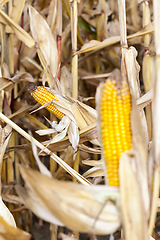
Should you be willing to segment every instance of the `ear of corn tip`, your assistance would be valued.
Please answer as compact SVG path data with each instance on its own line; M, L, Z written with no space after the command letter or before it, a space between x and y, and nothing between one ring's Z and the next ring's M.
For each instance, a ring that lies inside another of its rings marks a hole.
M119 168L119 161L122 152L126 151L131 149L132 136L131 131L130 121L131 107L131 99L130 92L126 81L120 80L117 81L113 78L106 80L102 93L100 108L101 135L103 152L104 161L107 168L107 173L109 185L114 186L119 186L119 176L118 172Z
M45 88L41 86L30 86L29 85L28 90L35 100L41 105L43 105L53 100L58 101L58 99L50 92ZM57 109L53 103L51 103L46 107L45 108L51 112L56 116L61 119L61 118L66 115L65 114L61 112Z

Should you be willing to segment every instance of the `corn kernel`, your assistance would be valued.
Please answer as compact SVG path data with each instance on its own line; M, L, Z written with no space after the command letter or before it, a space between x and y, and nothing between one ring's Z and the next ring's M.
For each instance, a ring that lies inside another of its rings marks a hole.
M43 105L53 100L58 101L58 99L50 92L45 88L41 86L36 87L38 86L33 87L31 86L29 87L28 88L28 89L31 94L36 101L41 105ZM61 119L61 118L66 115L65 114L61 112L55 107L53 103L51 103L46 107L45 108L51 112L56 116Z
M107 168L107 172L109 185L115 186L119 186L119 176L118 172L119 166L119 160L122 153L123 152L131 149L132 138L130 122L131 106L131 98L129 89L126 82L122 80L117 85L116 81L113 79L107 79L102 92L101 102L100 109L101 133L102 144L104 159Z

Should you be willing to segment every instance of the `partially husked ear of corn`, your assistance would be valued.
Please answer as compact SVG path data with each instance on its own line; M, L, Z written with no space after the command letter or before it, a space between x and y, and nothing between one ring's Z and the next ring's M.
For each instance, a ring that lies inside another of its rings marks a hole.
M130 119L131 109L131 97L130 93L129 88L126 81L122 80L122 77L115 78L109 77L106 81L103 87L101 98L100 109L100 122L101 126L100 126L102 146L103 152L103 156L107 170L107 174L109 185L114 186L119 186L119 161L122 152L126 151L131 149L132 138L131 129Z
M29 86L28 89L31 94L36 101L41 105L43 105L53 100L58 101L58 99L53 95L55 94L53 94L44 87L42 86ZM45 107L45 108L51 112L56 116L61 119L61 118L66 115L65 114L61 112L55 107L54 103L50 103L49 105Z

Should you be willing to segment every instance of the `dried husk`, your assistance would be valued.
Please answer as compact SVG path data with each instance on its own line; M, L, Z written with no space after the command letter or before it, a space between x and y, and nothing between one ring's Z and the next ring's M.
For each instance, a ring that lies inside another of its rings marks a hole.
M135 164L137 173L137 177L139 182L142 194L142 197L144 202L145 210L148 217L149 211L149 202L148 181L147 169L148 147L148 132L147 127L146 120L143 109L140 111L138 111L135 99L137 100L140 96L139 79L138 75L139 73L139 66L137 61L136 60L137 53L135 49L132 47L129 49L123 49L122 69L121 70L123 78L127 80L129 84L130 89L132 96L132 107L131 118L132 140L132 147L134 151L135 157Z
M131 94L135 97L136 101L140 96L140 90L139 75L140 67L136 59L137 55L137 52L135 48L131 46L129 49L123 48L122 51L123 53L122 58L122 62L121 71L123 78L127 79L130 87Z
M160 8L159 1L155 0L153 3L154 17L154 29L155 51L156 55L155 59L154 70L155 74L152 76L154 76L153 89L153 102L152 107L153 116L152 114L153 128L153 141L152 150L153 158L152 158L155 164L154 176L153 187L152 201L150 218L149 227L149 234L152 234L154 226L156 216L157 212L157 203L159 195L160 177L160 170L159 166L160 160L159 155L160 157L160 123L160 116L159 112L160 106L160 96L159 92L160 88L160 47L159 39L160 35L159 20L159 14Z
M118 210L115 204L109 200L115 201L118 197L118 189L113 187L99 186L89 186L87 187L83 185L68 182L58 181L54 179L49 178L33 170L20 167L20 171L26 184L26 191L21 192L20 188L18 191L19 196L23 199L24 203L35 213L39 216L46 220L47 218L47 213L49 213L56 219L57 219L66 226L74 231L85 232L101 235L108 234L112 233L117 230L120 225L120 220ZM49 216L48 218L49 222L50 220ZM41 208L41 211L38 210Z
M94 123L81 130L79 132L80 139L79 142L81 144L87 141L91 141L96 139L97 138L98 138L97 126L96 123ZM59 142L51 144L50 144L48 148L52 151L57 151L55 150L61 151L65 149L66 147L70 145L70 143L67 135L66 137ZM46 146L49 142L50 141L46 141L42 143L45 145Z
M122 224L124 228L125 232L125 238L134 240L141 239L147 240L149 237L148 238L147 225L147 217L145 212L143 200L142 199L140 186L137 180L137 176L136 175L133 171L132 164L132 156L124 152L121 157L120 160L120 166L119 170L120 180L120 207L122 220Z
M147 165L148 155L148 146L146 142L146 138L145 131L142 124L140 114L137 107L134 97L132 95L132 105L131 120L132 140L132 145L133 153L135 157L134 161L134 165L137 178L141 191L144 206L146 215L146 217L149 217L150 200L149 196L148 181Z

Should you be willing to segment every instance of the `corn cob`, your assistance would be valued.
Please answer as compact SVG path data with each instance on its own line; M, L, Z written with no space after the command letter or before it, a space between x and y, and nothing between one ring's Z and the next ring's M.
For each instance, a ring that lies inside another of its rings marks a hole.
M122 152L126 151L131 149L132 136L131 131L130 121L131 107L131 99L130 92L128 87L127 82L123 81L122 79L117 81L111 78L106 80L102 93L100 108L101 135L103 152L104 161L107 168L108 183L112 186L119 186L119 173L118 175L119 167L119 161Z
M53 100L58 101L58 99L50 92L45 88L41 86L29 86L28 89L31 94L36 101L41 105L43 105ZM61 119L61 118L66 115L65 114L61 112L55 107L53 103L50 103L49 105L45 107L45 108L51 112L56 116Z

